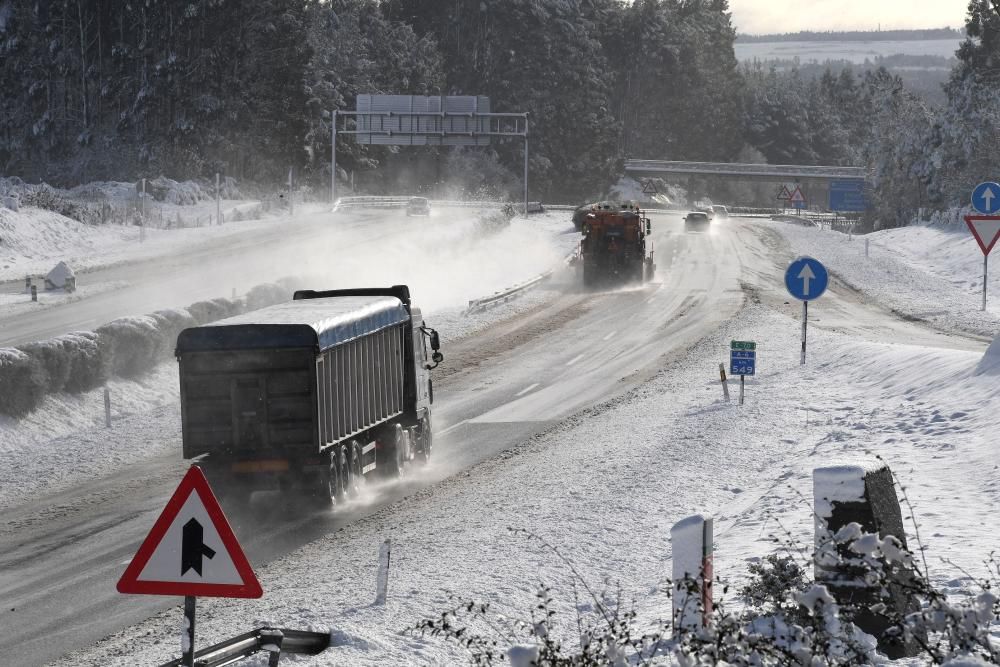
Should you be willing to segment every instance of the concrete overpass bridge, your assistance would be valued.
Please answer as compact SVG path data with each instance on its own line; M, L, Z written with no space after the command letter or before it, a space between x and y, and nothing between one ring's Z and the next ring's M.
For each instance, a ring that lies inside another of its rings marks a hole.
M694 179L705 181L735 181L752 184L774 185L775 201L788 200L787 194L783 197L779 194L784 190L791 192L797 189L801 191L806 201L801 204L812 208L857 212L865 210L868 187L866 183L867 169L862 167L720 163L627 159L625 163L626 174L641 182L653 178L685 182Z
M783 182L801 180L865 180L867 171L864 167L819 166L751 164L694 162L628 159L625 163L625 172L634 177L662 177L666 175L713 176L752 181Z

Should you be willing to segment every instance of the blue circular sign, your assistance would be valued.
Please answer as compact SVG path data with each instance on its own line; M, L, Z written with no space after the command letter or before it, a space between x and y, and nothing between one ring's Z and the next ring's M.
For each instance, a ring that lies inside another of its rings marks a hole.
M980 184L974 189L971 202L976 211L985 215L992 215L1000 210L1000 184L993 182L985 182Z
M821 296L827 289L829 278L826 268L818 261L810 257L799 257L790 264L785 275L785 282L787 290L794 298L805 301L811 301Z

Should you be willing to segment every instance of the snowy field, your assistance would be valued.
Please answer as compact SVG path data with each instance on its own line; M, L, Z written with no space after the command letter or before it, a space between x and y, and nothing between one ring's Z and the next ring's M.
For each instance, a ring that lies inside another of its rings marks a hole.
M949 58L953 57L961 42L956 39L937 40L871 41L867 42L808 42L736 43L734 48L737 59L741 61L765 60L789 60L797 58L802 62L823 62L829 60L845 60L857 64L863 64L866 60L873 61L878 57L885 57L898 54L919 56L923 55Z
M883 304L906 317L925 322L942 330L955 331L991 338L1000 330L1000 266L991 277L987 312L981 312L983 255L964 222L959 224L923 225L881 231L851 239L846 234L783 223L770 223L789 241L793 255L810 255L821 261L843 282L876 302ZM865 256L865 239L869 240L869 257Z
M624 603L635 607L643 628L669 617L670 526L691 513L716 516L716 574L738 587L749 563L773 551L769 536L786 531L805 547L812 540L811 469L878 453L888 461L912 500L934 582L958 598L974 589L966 573L981 577L990 546L984 538L1000 529L1000 493L991 434L1000 424L1000 393L993 370L979 369L982 354L863 342L836 334L813 333L810 364L798 366L798 323L755 305L630 395L582 414L510 452L259 569L266 597L258 601L204 600L199 604L200 636L207 643L265 624L332 632L334 647L319 656L294 660L295 665L460 664L468 657L455 645L405 632L421 619L433 617L469 597L491 602L496 612L525 620L540 585L551 586L562 638L575 643L574 581L564 565L538 543L508 532L510 527L530 530L560 549L592 587L614 591L619 585ZM175 608L56 664L154 665L176 652L180 612ZM723 402L716 372L731 338L758 339L759 375L748 383L746 406ZM387 537L394 543L387 605L373 606L377 547ZM906 526L913 549L913 525Z

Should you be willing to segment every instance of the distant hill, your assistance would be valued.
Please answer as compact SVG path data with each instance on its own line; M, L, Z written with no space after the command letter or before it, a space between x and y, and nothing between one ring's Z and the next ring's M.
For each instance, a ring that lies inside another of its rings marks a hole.
M806 31L791 33L756 35L739 34L736 39L737 43L811 42L859 42L882 41L914 41L937 40L964 39L965 31L946 27L937 29L907 30L845 31L828 31L824 32Z

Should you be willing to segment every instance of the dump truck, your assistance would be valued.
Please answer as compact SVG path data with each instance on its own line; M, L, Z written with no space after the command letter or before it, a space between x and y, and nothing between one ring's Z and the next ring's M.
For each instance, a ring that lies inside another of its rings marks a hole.
M580 259L583 269L583 283L590 286L603 282L640 282L651 279L656 270L651 240L647 251L647 237L651 232L650 218L644 217L642 210L631 204L601 203L592 207L583 220L582 229L583 238L580 247Z
M295 292L293 300L207 325L183 329L177 340L182 418L183 457L197 460L216 493L234 503L246 502L253 491L273 489L301 494L327 507L356 494L368 475L398 477L411 461L425 462L431 457L433 388L430 371L442 361L438 332L425 325L420 310L412 304L407 285L389 287Z

